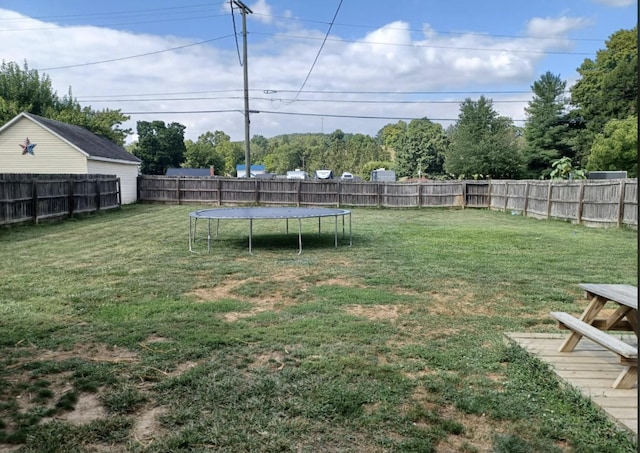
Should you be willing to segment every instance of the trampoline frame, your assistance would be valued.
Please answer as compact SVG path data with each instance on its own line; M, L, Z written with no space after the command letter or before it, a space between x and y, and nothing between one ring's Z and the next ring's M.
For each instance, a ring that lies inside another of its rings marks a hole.
M213 208L194 211L189 214L189 252L199 253L193 249L196 240L197 220L207 220L207 254L211 249L211 221L216 220L215 238L219 236L219 220L249 220L249 237L248 246L249 254L253 255L252 250L253 220L271 220L284 219L286 223L286 234L289 234L289 219L298 219L298 255L302 254L302 219L313 218L318 218L318 233L321 234L321 218L326 217L334 217L334 229L335 247L338 248L338 217L342 217L342 235L345 236L345 216L349 217L349 247L352 247L352 228L351 211L342 209L332 208L298 207L233 207L229 208Z

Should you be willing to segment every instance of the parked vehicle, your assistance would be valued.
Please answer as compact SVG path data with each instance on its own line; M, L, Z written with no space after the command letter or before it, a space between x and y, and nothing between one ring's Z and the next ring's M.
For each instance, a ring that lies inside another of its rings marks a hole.
M380 182L396 182L396 176L395 171L391 170L387 170L382 168L371 171L371 181Z
M316 170L315 173L315 179L324 179L322 180L334 179L334 175L332 170L328 170L325 169L321 170Z
M309 175L307 172L300 169L296 169L292 171L287 171L286 179L295 179L302 180L309 179Z
M343 172L341 176L340 177L341 180L353 180L355 179L353 174L348 172Z

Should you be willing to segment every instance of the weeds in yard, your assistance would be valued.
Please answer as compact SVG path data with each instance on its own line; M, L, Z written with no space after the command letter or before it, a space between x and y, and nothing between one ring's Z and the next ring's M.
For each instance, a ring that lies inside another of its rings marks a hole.
M137 205L122 210L61 223L0 230L0 432L0 445L17 446L20 452L78 452L107 450L142 452L220 451L463 452L632 452L637 445L611 423L595 405L558 381L547 367L517 347L503 343L504 331L555 331L549 310L581 312L583 301L578 282L637 283L637 233L626 229L601 230L480 210L354 210L354 247L333 247L333 234L318 234L316 222L303 226L305 249L298 257L296 242L277 221L254 225L254 257L247 254L246 224L228 221L209 254L188 253L188 214L194 207Z

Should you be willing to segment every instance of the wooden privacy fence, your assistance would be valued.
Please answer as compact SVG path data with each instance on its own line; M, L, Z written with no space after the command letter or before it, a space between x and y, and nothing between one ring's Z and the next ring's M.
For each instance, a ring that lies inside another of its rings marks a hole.
M120 179L112 175L47 174L0 174L0 225L30 222L37 223L41 220L69 216L76 214L96 212L119 207L121 203L121 196Z
M491 209L507 210L530 217L565 219L580 224L595 226L627 225L637 227L638 223L638 198L637 179L619 179L613 180L549 181L491 181Z
M142 201L184 204L210 204L221 206L250 204L254 205L415 208L428 207L469 207L497 209L540 218L553 218L570 220L579 223L604 226L624 224L637 227L637 179L608 180L556 181L521 180L515 181L500 180L480 181L434 181L410 183L332 181L193 177L140 176L138 180L138 200Z
M245 204L291 206L334 206L411 208L432 206L437 207L489 207L488 182L468 182L454 181L418 183L350 182L335 180L323 181L309 180L264 179L148 176L139 176L138 181L138 200L143 201L188 204L240 205Z

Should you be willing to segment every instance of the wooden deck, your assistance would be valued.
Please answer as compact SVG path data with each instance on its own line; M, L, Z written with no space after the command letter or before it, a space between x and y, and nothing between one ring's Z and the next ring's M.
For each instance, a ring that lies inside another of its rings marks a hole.
M507 339L514 342L542 361L550 365L559 378L578 389L600 407L615 422L623 428L631 432L637 440L638 424L638 394L637 383L630 389L615 389L610 387L620 372L621 366L616 355L584 337L572 352L558 352L559 347L567 336L567 333L504 333ZM614 335L630 344L637 345L637 339L634 335L624 334Z

